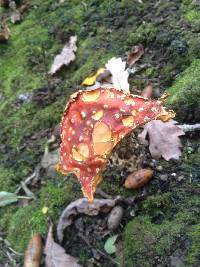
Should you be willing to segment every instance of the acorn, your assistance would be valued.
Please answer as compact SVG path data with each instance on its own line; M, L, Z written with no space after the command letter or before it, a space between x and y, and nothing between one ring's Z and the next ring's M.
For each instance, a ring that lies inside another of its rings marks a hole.
M145 168L134 172L128 175L125 181L124 186L125 188L130 189L137 189L143 187L145 185L152 179L153 175L153 170L149 168Z
M24 265L24 267L39 267L40 265L42 254L42 239L40 235L35 233L29 242L28 246L25 252Z

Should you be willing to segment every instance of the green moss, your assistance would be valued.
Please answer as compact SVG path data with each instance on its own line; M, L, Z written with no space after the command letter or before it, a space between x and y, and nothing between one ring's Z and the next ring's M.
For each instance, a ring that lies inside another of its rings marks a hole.
M187 106L195 105L198 106L200 105L200 89L199 91L200 78L199 74L200 70L200 60L194 60L190 66L178 77L174 83L171 88L168 89L168 92L172 94L168 101L171 105L177 104L179 105L183 104Z
M136 30L136 31L129 34L127 42L133 45L136 44L140 43L144 43L144 44L152 42L156 37L158 30L158 28L152 23L142 23Z
M190 245L188 253L186 258L186 262L187 266L195 266L196 263L197 265L197 261L199 257L200 251L200 224L199 224L192 226L188 234L190 242Z
M123 239L124 237L124 245L125 249L124 253L125 267L139 266L137 267L144 266L148 267L154 266L158 262L162 262L162 266L166 263L164 259L164 256L170 255L171 251L176 247L176 244L182 229L182 225L171 221L166 221L160 225L152 223L149 217L145 216L139 216L128 223L125 229Z
M172 204L171 197L170 193L161 193L163 194L149 196L142 204L142 212L143 210L144 214L147 214L153 217L157 217L158 216L162 217L167 215L166 213Z
M14 190L15 186L15 174L13 170L12 169L8 169L0 167L0 185L1 191L10 191L12 192Z
M14 249L18 251L23 252L26 246L28 241L33 233L39 233L43 235L46 235L48 229L49 217L55 223L57 223L58 218L62 209L73 200L80 196L81 192L79 187L74 180L69 180L64 184L61 178L56 177L55 181L48 182L40 191L37 196L38 199L29 204L28 206L20 208L10 219L8 231L8 239L11 243ZM43 214L42 210L43 206L48 208L47 214Z
M189 10L185 15L186 20L191 23L193 24L200 23L200 11L196 10Z

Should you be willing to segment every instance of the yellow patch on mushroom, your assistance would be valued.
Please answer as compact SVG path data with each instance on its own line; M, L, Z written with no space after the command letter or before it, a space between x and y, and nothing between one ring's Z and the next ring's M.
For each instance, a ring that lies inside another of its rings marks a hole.
M128 105L135 105L135 103L133 99L128 98L124 100L124 103Z
M89 155L89 149L87 145L82 143L83 144L79 144L77 148L72 148L72 155L73 159L75 159L77 161L83 161L87 159Z
M84 158L88 158L89 154L89 149L87 145L83 143L82 143L78 145L78 151Z
M104 155L109 152L112 148L113 146L112 137L112 133L110 127L106 124L102 122L97 122L94 127L94 129L92 134L93 146L94 152L98 155Z
M132 116L129 116L123 119L122 120L123 125L126 127L128 127L132 125L134 121L134 120Z
M137 116L137 111L135 110L134 109L131 113L134 117Z
M100 91L98 90L94 90L92 91L88 91L83 93L82 98L84 102L94 102L98 99L100 95Z
M96 112L92 117L94 120L98 120L102 118L103 116L103 112L104 114L103 110L100 110Z
M100 142L94 143L93 147L94 151L97 155L101 155L101 156L105 155L110 152L113 147L113 143L112 141L108 141L106 142Z
M92 132L92 137L93 143L95 143L111 141L112 133L110 127L106 124L102 122L97 122L94 127L93 134Z

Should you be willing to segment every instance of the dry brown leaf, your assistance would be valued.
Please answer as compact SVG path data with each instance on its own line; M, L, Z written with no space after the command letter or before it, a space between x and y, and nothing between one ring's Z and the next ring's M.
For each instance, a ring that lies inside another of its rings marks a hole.
M130 189L135 189L143 187L146 184L152 179L153 175L153 170L149 168L144 168L146 169L141 169L130 174L127 177L124 184L124 187Z
M172 159L177 159L181 156L181 152L180 147L182 147L181 140L180 142L179 136L183 135L185 134L182 129L175 125L173 121L165 122L165 123L159 120L153 120L145 125L143 131L139 136L140 141L144 144L148 144L147 139L147 135L149 138L149 146L150 152L153 158L159 159L161 156L166 160Z
M49 72L52 75L56 73L63 65L69 65L69 63L75 60L75 53L73 52L76 52L77 48L76 44L77 40L77 36L71 36L69 42L67 42L63 48L61 53L57 55L54 59L54 61Z
M96 79L96 81L101 83L105 82L109 82L107 83L111 82L111 72L108 70L104 70L104 72L98 75Z
M3 23L2 28L0 25L0 43L7 42L10 36L10 31L8 27L5 23Z
M21 15L19 11L17 10L15 10L11 15L11 22L14 24L19 23L21 20Z
M153 88L151 84L150 84L146 86L141 93L141 95L142 97L151 98L153 93Z
M24 263L24 267L39 267L40 265L42 254L42 240L40 235L35 233L29 242L27 249L25 253Z
M45 260L45 266L48 267L82 267L82 266L78 264L78 259L77 259L70 255L66 254L65 250L58 244L54 242L52 231L52 227L50 227L49 230L44 251L46 255Z
M131 67L135 64L135 62L139 60L144 53L144 48L142 44L138 44L140 45L133 46L133 48L131 52L128 56L127 62L130 68Z
M112 208L115 206L116 200L108 199L96 199L91 203L90 204L86 198L81 198L69 204L65 209L61 215L57 226L57 235L60 242L62 242L63 238L63 232L65 228L71 225L75 217L79 214L85 214L91 216L99 215L97 214L100 212L107 212Z

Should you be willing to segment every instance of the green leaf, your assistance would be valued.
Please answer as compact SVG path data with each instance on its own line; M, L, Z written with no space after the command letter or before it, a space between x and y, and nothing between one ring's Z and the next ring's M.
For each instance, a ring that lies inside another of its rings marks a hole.
M109 254L112 254L116 252L116 248L115 243L117 239L118 235L117 233L116 235L109 237L106 241L104 247L105 251Z
M0 193L0 207L2 207L18 201L18 196L16 194L8 192L3 191L1 192Z

